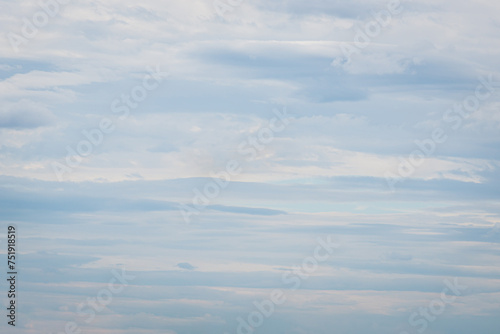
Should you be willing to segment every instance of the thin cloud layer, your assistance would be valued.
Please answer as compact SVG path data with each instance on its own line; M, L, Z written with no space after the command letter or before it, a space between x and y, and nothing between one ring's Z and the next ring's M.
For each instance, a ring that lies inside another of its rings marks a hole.
M62 332L69 323L87 333L134 334L239 333L258 303L269 298L277 288L287 297L260 326L248 327L252 333L356 333L416 333L425 326L427 333L493 333L498 327L499 270L495 267L500 249L499 174L500 85L497 11L500 5L492 1L295 1L218 1L177 1L58 1L44 24L37 21L45 11L38 3L4 3L0 23L4 35L0 55L0 203L2 241L8 225L18 226L22 280L17 333ZM307 275L297 269L312 259L319 239L328 235L336 236L339 247ZM417 312L438 305L445 287L454 299L432 321ZM87 299L110 296L111 300L92 309ZM119 277L126 283L121 288L108 282ZM464 291L448 288L455 278ZM12 330L2 321L2 332Z

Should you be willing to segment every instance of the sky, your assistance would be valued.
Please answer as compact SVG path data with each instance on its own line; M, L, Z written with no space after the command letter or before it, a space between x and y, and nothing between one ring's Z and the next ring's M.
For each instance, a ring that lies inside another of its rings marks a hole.
M17 326L8 325L8 281L2 279L1 333L170 334L362 334L442 334L495 333L500 325L500 116L500 3L492 0L383 1L295 0L78 1L74 0L0 1L0 248L3 277L7 277L7 227L17 228Z

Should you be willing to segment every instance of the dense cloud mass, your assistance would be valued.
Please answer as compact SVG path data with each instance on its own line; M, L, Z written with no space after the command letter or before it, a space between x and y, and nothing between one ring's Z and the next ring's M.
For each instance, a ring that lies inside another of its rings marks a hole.
M500 258L500 78L499 1L397 1L283 0L89 1L47 0L22 2L4 1L1 7L0 88L0 245L5 245L8 225L17 226L20 279L16 328L1 320L1 333L187 334L191 333L398 334L496 333L499 327L500 270L496 264Z

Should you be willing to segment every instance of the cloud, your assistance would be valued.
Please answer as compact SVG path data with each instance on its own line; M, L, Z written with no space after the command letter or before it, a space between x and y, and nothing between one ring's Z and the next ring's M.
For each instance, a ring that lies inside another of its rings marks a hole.
M0 71L6 71L18 70L22 68L20 65L12 65L4 64L0 64Z
M178 263L177 266L178 267L182 269L189 270L193 270L197 268L192 265L188 263L182 262L184 263Z
M340 46L353 45L356 32L374 19L373 13L386 8L388 1L244 1L220 18L211 1L98 1L69 3L16 53L7 44L0 51L0 234L12 223L18 227L22 279L18 333L63 332L67 321L77 321L83 332L112 334L199 333L236 333L239 317L246 318L253 311L254 302L266 299L274 288L286 291L287 301L257 330L261 333L345 333L398 333L413 330L407 319L442 292L444 279L456 277L470 288L437 320L429 324L429 333L492 333L499 327L498 302L500 271L491 264L498 263L500 213L498 188L500 184L498 88L454 131L442 116L475 91L480 77L498 81L498 25L493 16L500 8L499 2L441 1L402 2L403 11L347 60ZM396 172L402 159L407 159L438 126L446 130L449 138L391 193L386 182L386 172ZM183 221L178 204L195 205L192 198L233 160L240 162L242 169L189 225ZM333 234L342 242L337 253L311 273L298 290L292 292L282 279L314 254L317 237ZM78 306L105 289L116 268L123 268L137 277L87 324L78 313ZM67 163L69 151L95 139L84 134L98 127L102 119L110 119L116 127L59 182L52 163ZM238 151L240 143L258 138L260 130L270 126L274 110L287 106L289 124L264 146L256 145L257 155L251 159ZM24 22L41 9L37 3L6 2L0 17L1 31L20 34ZM121 120L114 103L138 94L146 73L157 66L171 75L138 104L128 105L130 116Z
M0 111L0 128L24 129L35 128L52 124L56 121L56 117L45 107L28 100L22 100L16 103L4 104Z

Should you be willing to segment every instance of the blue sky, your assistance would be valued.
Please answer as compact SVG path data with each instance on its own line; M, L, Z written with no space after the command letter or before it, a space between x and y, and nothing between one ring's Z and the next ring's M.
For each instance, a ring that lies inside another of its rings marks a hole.
M5 254L7 226L14 224L18 227L20 273L17 328L1 323L2 333L63 333L68 323L75 323L82 334L211 334L238 333L238 316L245 320L255 309L254 302L268 299L273 289L282 289L288 298L251 333L339 334L493 333L499 330L500 271L497 265L500 255L500 80L499 3L490 0L472 1L249 1L68 1L54 2L44 11L36 1L1 3L0 76L0 254ZM281 278L313 254L319 238L333 236L340 246L303 281L299 289L293 289ZM116 272L123 269L135 278L88 322L78 306L101 293ZM446 281L458 280L466 288L433 319L413 314L439 300ZM228 162L235 162L240 169L226 182L212 177L228 173ZM186 222L181 207L197 211ZM208 185L217 185L215 197L206 195ZM28 36L29 24L38 29Z

